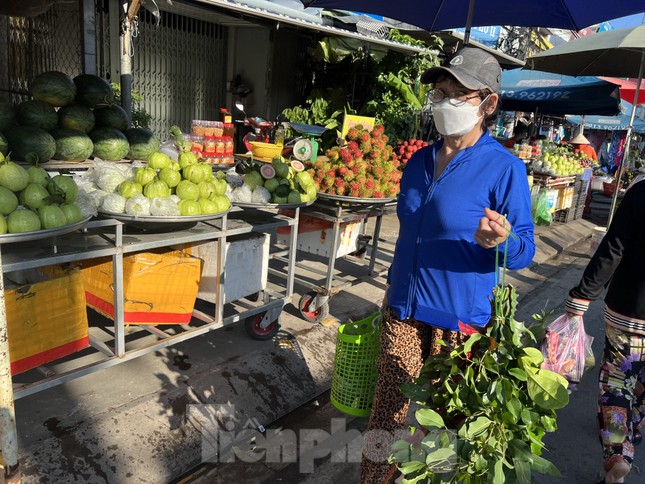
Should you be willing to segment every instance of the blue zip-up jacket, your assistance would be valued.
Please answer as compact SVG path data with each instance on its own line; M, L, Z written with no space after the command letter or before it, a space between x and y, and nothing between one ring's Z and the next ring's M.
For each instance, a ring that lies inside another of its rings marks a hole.
M495 249L484 249L475 242L474 236L486 207L506 215L518 239L508 237L507 268L519 269L529 265L535 252L530 196L525 165L499 144L486 131L474 145L459 152L450 162L438 179L434 180L436 154L442 145L442 140L415 153L405 168L397 208L397 213L400 225L393 261L388 274L388 303L400 320L411 318L442 328L458 330L458 322L481 326L489 321L491 314L490 300L495 283L495 250L500 250L500 265L503 260L504 243Z

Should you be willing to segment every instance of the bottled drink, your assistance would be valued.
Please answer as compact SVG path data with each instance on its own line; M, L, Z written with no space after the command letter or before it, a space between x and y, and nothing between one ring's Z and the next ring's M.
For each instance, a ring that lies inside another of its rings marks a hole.
M284 128L280 125L276 130L274 140L276 145L281 146L283 146L284 142L285 134Z

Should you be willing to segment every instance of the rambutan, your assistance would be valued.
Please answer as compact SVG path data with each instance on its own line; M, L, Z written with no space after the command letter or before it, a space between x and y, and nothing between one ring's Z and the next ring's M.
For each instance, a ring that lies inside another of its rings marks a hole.
M338 177L334 179L334 184L337 188L340 187L341 187L345 185L343 178Z
M372 190L376 186L375 182L373 178L367 178L367 179L364 185L366 189Z
M380 134L378 135L382 135L384 133L385 129L383 124L378 124L374 127L374 131L378 132Z
M363 188L359 189L359 195L357 195L361 198L372 198L372 193L373 193L372 189L365 187L361 187Z
M345 176L347 173L348 172L348 168L345 166L340 166L337 170L337 174L340 176Z
M323 182L322 184L326 187L332 187L334 184L335 178L330 176L326 176L323 180Z
M357 142L355 141L350 141L347 146L346 148L351 152L352 152L359 148L357 147L359 146Z
M332 168L325 173L326 178L327 177L334 178L336 177L336 170Z
M347 191L347 187L344 185L340 186L337 186L336 189L336 194L341 196L345 195Z
M360 149L353 152L353 156L355 159L359 159L363 158L364 154Z
M332 153L332 157L331 155L330 160L334 162L339 160L339 151L335 151Z
M350 190L349 192L349 196L358 198L360 195L360 194L359 190Z
M356 140L358 136L358 132L356 128L350 128L347 133L346 138L348 140Z
M370 141L370 134L367 132L363 132L361 135L360 140L364 143Z
M367 180L367 177L363 174L359 175L358 175L355 180L356 182L359 186L364 186Z
M384 198L384 194L383 191L379 190L374 190L373 193L373 198Z
M388 189L387 192L388 196L392 197L397 195L399 192L399 187L395 185L391 185Z
M348 169L352 169L356 164L356 160L353 158L349 160L345 165Z
M372 147L372 143L369 141L365 142L362 142L360 145L360 150L364 153L368 153L371 151Z
M369 156L372 160L376 160L380 155L380 151L376 150L377 149L372 149L369 154Z
M357 175L362 172L361 171L358 165L356 165L351 168L352 172L355 175Z
M356 191L357 192L360 188L360 184L355 181L349 185L349 189L352 191Z
M377 179L379 179L383 177L384 171L383 167L379 165L377 165L372 167L372 172Z

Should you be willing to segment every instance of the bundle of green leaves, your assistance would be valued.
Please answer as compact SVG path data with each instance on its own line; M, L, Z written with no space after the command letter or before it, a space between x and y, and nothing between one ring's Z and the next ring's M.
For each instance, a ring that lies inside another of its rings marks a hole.
M557 476L560 472L551 462L540 456L544 447L542 440L546 432L554 432L557 428L555 411L568 403L567 381L561 375L539 368L544 358L537 346L539 333L543 331L544 320L529 328L514 319L517 303L517 294L513 286L497 285L493 293L494 313L492 320L482 331L472 334L463 344L452 348L446 345L447 354L430 356L416 381L401 388L404 394L423 406L414 415L421 428L410 428L410 436L393 444L391 459L405 476L404 483L530 483L533 472Z

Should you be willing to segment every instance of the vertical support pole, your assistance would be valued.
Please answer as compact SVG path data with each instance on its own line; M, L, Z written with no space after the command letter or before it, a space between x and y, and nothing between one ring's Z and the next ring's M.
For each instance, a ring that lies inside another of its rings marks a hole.
M645 67L645 49L643 49L641 55L641 59L638 78L630 117L629 126L626 134L626 138L623 153L619 164L618 171L615 182L616 185L614 191L610 208L608 223L608 227L610 226L613 218L616 207L622 173L622 169L629 155L629 151L631 142L631 136L639 97L639 93L644 75Z
M373 236L372 239L372 248L370 258L369 266L368 275L372 276L374 274L374 270L379 242L380 230L381 230L382 220L384 214L385 204L380 205L380 210L376 218Z
M221 220L222 226L222 235L217 242L217 272L218 276L216 282L216 298L215 319L217 324L219 325L223 324L224 293L223 289L225 286L225 272L226 254L227 230L228 216L224 215Z
M465 29L464 42L464 46L469 45L470 41L470 36L474 13L475 4L476 0L470 0L468 9L467 20Z
M333 223L331 245L328 263L325 287L327 294L331 294L336 257L336 256L340 243L339 236L340 232L341 220L343 208L339 206L335 208L335 219Z
M10 483L20 482L20 472L19 467L17 433L14 403L12 377L11 373L6 312L2 272L2 263L0 254L0 448L3 457L5 472L5 482Z
M296 207L294 215L295 223L291 227L289 242L289 249L287 273L286 294L287 299L291 298L293 295L295 276L295 268L297 248L297 241L299 222L300 207Z
M123 261L123 224L119 222L116 226L116 238L115 242L116 248L116 253L113 257L113 275L114 309L115 346L114 350L116 357L123 357L125 354L125 332L124 309L124 284Z
M97 75L97 73L96 29L95 0L82 0L82 8L81 29L83 41L83 73Z
M132 101L131 97L132 83L132 60L130 55L132 47L132 24L128 12L128 0L122 1L122 9L120 33L119 39L120 41L120 74L121 96L121 106L125 111L128 117L128 124L131 125L132 117Z

